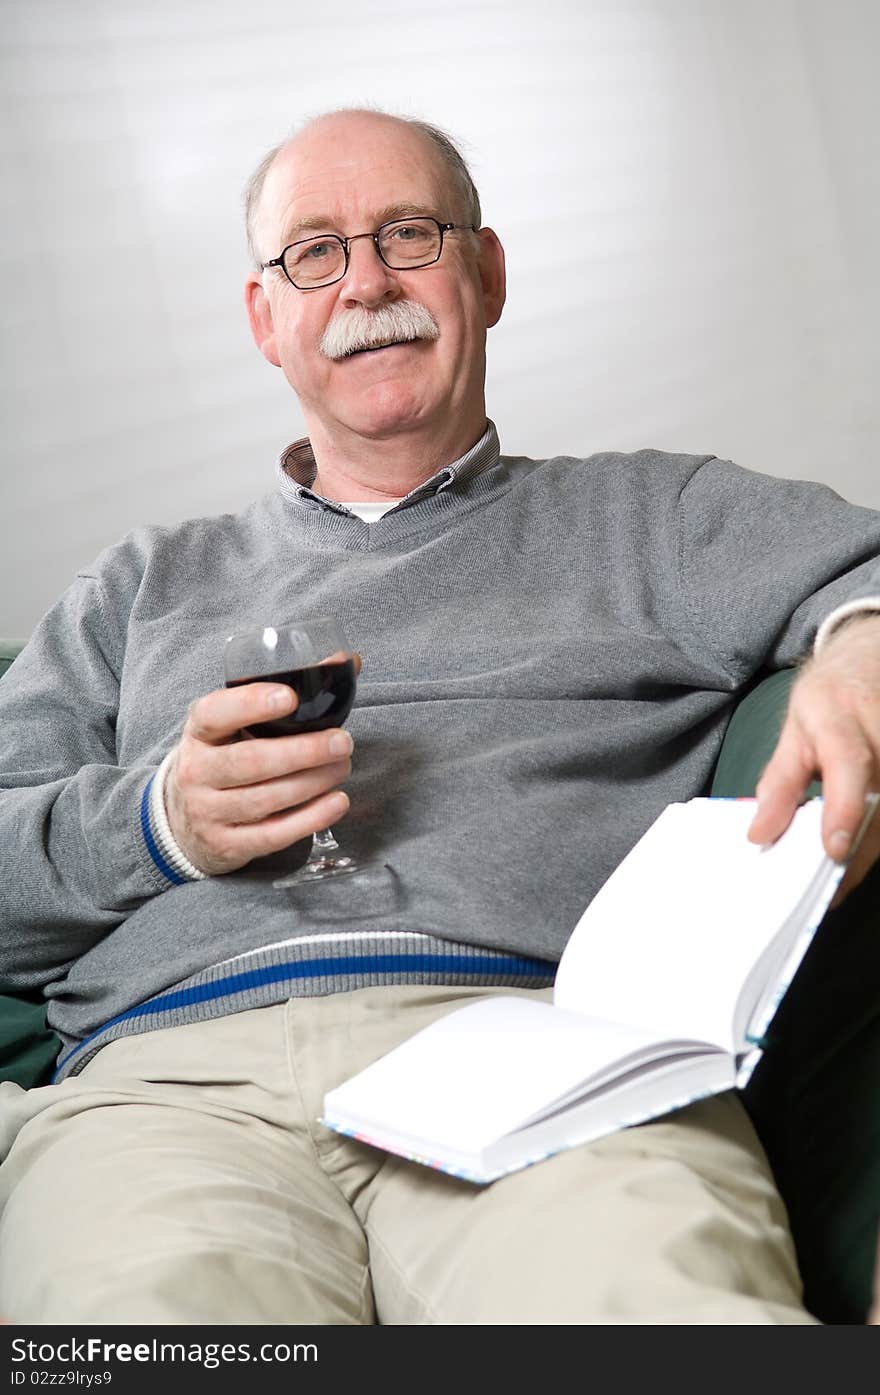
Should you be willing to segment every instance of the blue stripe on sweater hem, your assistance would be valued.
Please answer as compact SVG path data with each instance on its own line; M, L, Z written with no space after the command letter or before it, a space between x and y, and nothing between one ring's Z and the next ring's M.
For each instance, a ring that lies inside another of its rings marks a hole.
M154 863L168 880L176 885L186 884L187 879L176 872L164 858L154 839L149 818L149 803L150 791L156 776L152 776L146 786L142 797L140 809L140 821L142 831L147 848Z
M64 1070L69 1061L97 1038L121 1023L213 1000L282 980L312 978L327 974L338 976L374 973L409 972L448 972L460 975L490 972L500 975L507 973L529 978L548 977L553 966L544 961L507 956L499 957L474 957L434 954L381 954L320 959L271 965L237 974L221 980L174 991L133 1007L109 1020L79 1043L58 1063L56 1074Z

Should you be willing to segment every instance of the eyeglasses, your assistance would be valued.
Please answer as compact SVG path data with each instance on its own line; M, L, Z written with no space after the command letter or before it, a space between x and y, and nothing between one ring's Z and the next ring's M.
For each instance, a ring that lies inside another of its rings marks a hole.
M442 223L432 217L418 217L385 222L374 232L345 237L328 234L301 240L287 246L277 258L260 264L262 270L279 266L290 282L300 290L318 289L339 282L347 273L352 242L366 236L372 240L383 263L392 270L418 269L436 263L442 254L444 234L454 230L478 231L468 225L457 225L450 222Z

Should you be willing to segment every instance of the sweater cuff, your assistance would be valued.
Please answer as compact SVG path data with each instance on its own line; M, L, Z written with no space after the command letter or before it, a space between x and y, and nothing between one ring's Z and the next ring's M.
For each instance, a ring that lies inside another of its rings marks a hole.
M813 649L814 656L818 656L838 627L847 620L859 614L880 614L880 596L861 598L842 604L830 613L820 625L815 638Z
M174 748L165 757L145 790L142 811L142 823L148 850L155 864L167 879L175 884L208 879L207 875L192 864L176 842L168 822L164 791L167 772L174 754Z

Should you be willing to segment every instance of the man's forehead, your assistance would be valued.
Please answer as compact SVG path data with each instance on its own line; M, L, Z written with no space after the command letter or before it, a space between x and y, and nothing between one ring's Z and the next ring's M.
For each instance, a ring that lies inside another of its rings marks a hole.
M424 212L449 216L450 178L444 163L427 138L398 122L384 128L368 127L314 131L309 128L289 143L280 153L267 177L261 213L285 229L321 227L339 223L354 215L388 218Z

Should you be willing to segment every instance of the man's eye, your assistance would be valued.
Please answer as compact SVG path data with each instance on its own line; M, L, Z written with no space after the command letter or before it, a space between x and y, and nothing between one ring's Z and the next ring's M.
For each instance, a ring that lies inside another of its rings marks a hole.
M423 230L416 226L404 225L399 225L390 231L389 235L393 240L402 241L410 241L415 239L423 234Z
M335 245L328 241L318 241L293 249L288 253L287 266L289 271L304 268L307 262L318 262L324 260L328 260L332 257Z

